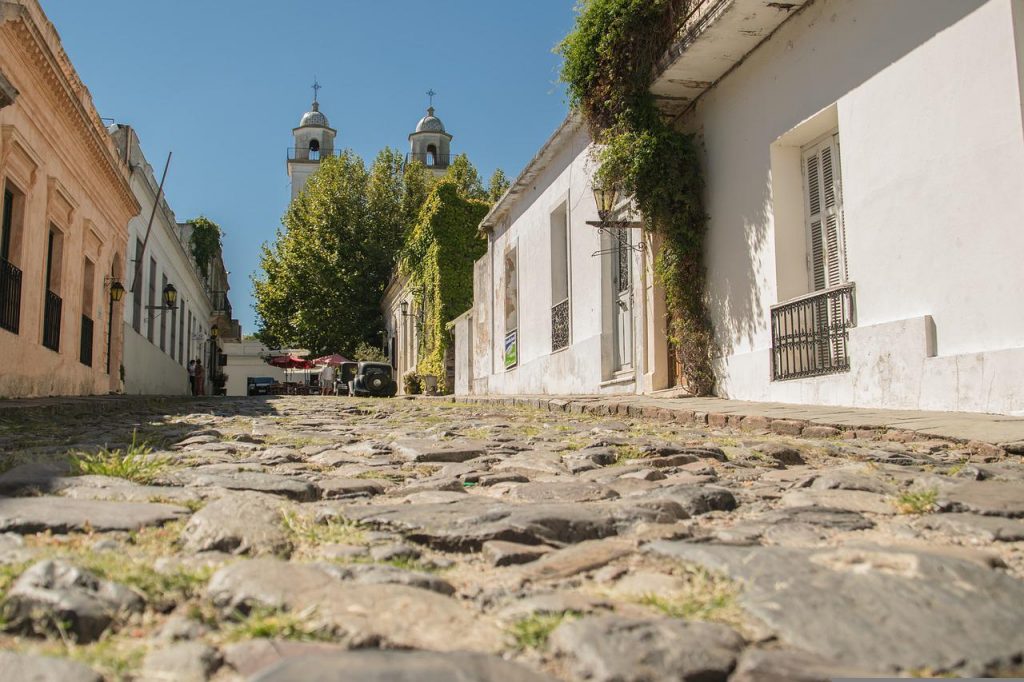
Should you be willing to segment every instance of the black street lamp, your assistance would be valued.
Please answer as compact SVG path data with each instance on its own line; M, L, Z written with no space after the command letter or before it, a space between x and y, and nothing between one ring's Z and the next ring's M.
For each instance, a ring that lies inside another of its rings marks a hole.
M125 289L121 282L111 278L108 280L110 283L110 297L108 319L107 351L106 354L106 372L109 376L111 364L112 334L113 330L113 319L114 303L121 301L125 293Z

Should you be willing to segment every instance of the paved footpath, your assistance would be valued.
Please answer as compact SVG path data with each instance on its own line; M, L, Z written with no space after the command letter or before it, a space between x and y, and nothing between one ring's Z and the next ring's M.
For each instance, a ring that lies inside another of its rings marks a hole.
M1020 675L1024 646L1024 467L1012 432L987 439L887 421L824 419L817 415L686 401L528 398L485 402L285 397L252 399L74 401L0 406L0 680L52 680L475 681L591 680L604 682L810 680L887 675L910 677Z

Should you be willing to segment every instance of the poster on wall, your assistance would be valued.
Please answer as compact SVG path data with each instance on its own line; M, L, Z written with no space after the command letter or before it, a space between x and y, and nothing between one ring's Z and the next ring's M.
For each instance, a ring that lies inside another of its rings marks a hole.
M504 348L504 367L507 369L514 367L518 361L517 334L517 329L506 334Z
M517 246L512 246L506 250L504 258L504 301L505 323L504 367L508 369L517 365L518 358L518 267Z

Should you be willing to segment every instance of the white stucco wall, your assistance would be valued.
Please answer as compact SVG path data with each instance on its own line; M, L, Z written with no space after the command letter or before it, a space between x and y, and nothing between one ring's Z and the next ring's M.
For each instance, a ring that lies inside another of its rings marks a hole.
M1024 413L1024 317L1015 298L1024 285L1020 256L1024 251L1024 137L1022 127L1020 19L1015 20L1010 0L817 0L789 21L703 97L680 125L700 134L706 155L709 296L720 349L720 392L734 398L870 406ZM787 170L812 127L838 123L849 277L856 285L857 328L850 335L850 373L805 380L770 382L770 306L806 290L802 214L793 212Z

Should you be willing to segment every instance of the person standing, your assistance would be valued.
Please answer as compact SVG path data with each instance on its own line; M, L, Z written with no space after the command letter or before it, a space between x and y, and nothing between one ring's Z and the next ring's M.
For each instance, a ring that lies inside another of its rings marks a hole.
M187 369L189 381L190 392L192 396L197 396L196 387L196 374L195 370L196 366L196 360L190 359L187 366Z
M195 375L195 395L200 396L205 396L205 379L203 366L200 360L196 360L194 369Z
M319 374L320 395L331 395L333 392L333 388L335 372L334 368L330 364L326 364Z

